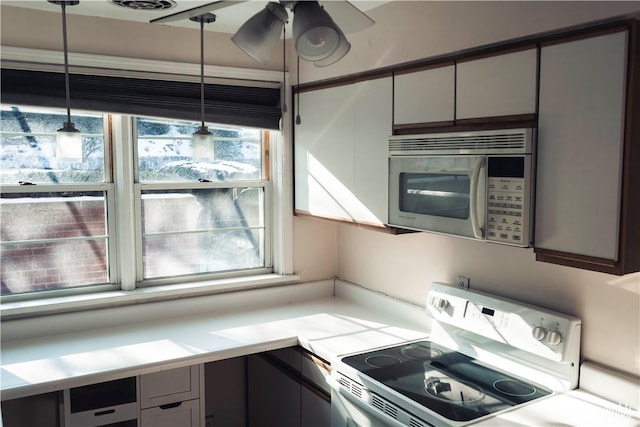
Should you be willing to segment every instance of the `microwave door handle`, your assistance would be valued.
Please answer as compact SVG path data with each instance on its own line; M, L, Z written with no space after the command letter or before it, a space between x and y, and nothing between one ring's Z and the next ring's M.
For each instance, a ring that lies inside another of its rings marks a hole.
M470 199L470 211L471 223L474 236L478 239L483 239L483 231L479 224L478 215L478 204L477 200L478 190L479 183L480 171L484 165L484 157L478 157L476 161L474 168L472 172L471 186Z

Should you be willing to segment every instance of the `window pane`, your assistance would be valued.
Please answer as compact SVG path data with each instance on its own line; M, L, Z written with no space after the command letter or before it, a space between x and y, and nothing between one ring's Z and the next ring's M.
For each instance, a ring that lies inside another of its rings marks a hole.
M2 219L0 247L2 284L2 295L73 287L108 282L107 243L105 197L103 191L78 193L22 193L18 194L2 193L0 200L0 215Z
M137 118L137 147L139 182L179 182L205 180L214 181L237 180L254 180L262 178L262 132L257 129L238 128L219 125L207 125L214 138L214 145L206 148L206 155L199 151L195 158L191 135L198 130L199 123L183 122L172 120Z
M40 110L32 108L2 105L0 111L0 184L16 184L20 181L36 183L63 183L104 182L104 140L102 115L72 114L72 120L77 128L82 134L82 161L72 163L56 160L56 132L68 120L64 111Z
M226 188L171 191L144 191L142 198L143 250L144 278L149 278L188 274L217 272L264 267L264 188Z

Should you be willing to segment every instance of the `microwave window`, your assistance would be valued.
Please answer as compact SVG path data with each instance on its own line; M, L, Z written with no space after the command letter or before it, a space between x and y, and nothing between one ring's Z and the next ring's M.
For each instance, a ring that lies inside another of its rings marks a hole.
M405 173L404 173L400 173L400 188L399 207L401 211L419 214L458 219L468 219L470 214L470 197L471 177L466 174Z

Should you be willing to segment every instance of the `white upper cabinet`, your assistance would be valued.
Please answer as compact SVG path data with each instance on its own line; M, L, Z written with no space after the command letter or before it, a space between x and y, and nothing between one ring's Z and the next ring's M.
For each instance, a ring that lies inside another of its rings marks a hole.
M427 69L408 73L394 75L394 125L427 123L450 122L454 121L455 93L455 65Z
M456 79L456 119L466 119L517 115L526 114L536 114L537 68L537 48L525 50L460 62L457 64Z
M295 126L295 207L297 212L334 219L380 226L387 222L387 140L392 131L392 81L390 76L351 84L299 93L298 105L302 123Z
M538 139L538 161L535 240L536 249L544 249L612 260L618 260L623 148L624 117L625 113L627 31L542 47L541 53L540 92Z

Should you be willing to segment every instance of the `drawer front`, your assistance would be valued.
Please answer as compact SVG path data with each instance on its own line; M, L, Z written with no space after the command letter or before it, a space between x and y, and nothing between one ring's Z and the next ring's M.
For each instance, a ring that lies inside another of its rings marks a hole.
M142 410L141 413L141 427L200 427L200 403L199 399L182 402L175 404L170 404Z
M199 397L200 378L200 365L189 366L191 367L178 368L140 376L140 407L143 409L178 402L195 399Z
M133 403L101 408L83 412L72 413L69 418L70 424L66 427L91 427L102 426L128 420L133 420L137 419L138 413L138 405L134 401Z

